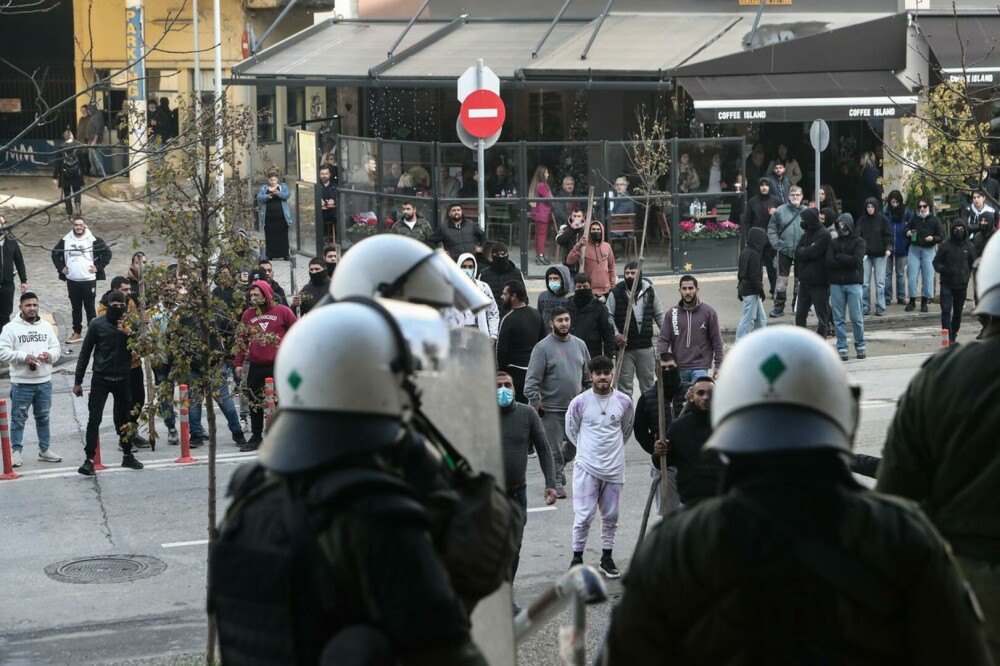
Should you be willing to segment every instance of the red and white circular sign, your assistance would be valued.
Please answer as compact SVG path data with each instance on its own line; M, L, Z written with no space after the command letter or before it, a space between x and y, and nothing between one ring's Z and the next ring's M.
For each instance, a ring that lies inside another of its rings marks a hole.
M488 138L501 130L505 117L505 106L501 98L495 93L490 90L480 89L469 94L462 103L460 118L463 128L476 138Z

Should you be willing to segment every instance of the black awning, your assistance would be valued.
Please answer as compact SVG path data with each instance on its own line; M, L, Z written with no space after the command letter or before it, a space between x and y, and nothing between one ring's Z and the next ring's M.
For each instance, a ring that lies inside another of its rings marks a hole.
M678 82L692 98L698 119L704 123L739 122L809 121L819 118L827 120L866 120L901 117L915 110L917 97L890 72L824 72L807 74L782 74L716 77L680 77Z
M933 55L941 67L944 74L956 79L964 75L970 86L992 85L1000 82L1000 16L918 16L919 30L927 40Z

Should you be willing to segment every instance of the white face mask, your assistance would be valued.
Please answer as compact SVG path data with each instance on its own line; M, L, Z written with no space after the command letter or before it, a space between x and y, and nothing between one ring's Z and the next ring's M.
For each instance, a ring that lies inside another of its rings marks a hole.
M470 279L474 278L474 269L472 268L462 268L462 270Z

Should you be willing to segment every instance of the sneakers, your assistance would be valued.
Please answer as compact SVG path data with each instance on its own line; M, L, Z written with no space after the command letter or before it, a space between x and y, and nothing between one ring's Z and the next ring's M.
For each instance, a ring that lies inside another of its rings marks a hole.
M911 312L916 309L916 305L915 298L910 298L904 309L905 312Z
M207 437L203 434L198 435L191 435L189 442L189 447L193 449L196 448L201 448L207 441Z
M784 314L783 309L779 310L778 308L775 308L769 313L769 317L774 318L778 318L784 316Z
M535 261L536 265L550 265L550 261L542 254L536 255Z
M247 444L247 441L244 434L242 430L232 432L232 437L235 444L239 446L243 446Z
M80 333L72 333L66 341L65 340L66 344L76 344L82 342L83 338Z
M880 317L884 316L884 310L880 309L876 309L875 313L874 313L876 317Z
M145 438L139 435L135 435L132 440L132 446L135 448L147 449L151 448L149 441Z
M862 315L865 316L870 316L871 312L870 308L864 308L862 312Z
M253 434L249 440L245 444L240 446L240 452L249 452L256 451L259 446L262 442L262 436L259 434Z
M129 454L124 456L121 465L122 467L131 469L136 470L140 470L144 468L144 465L135 458L134 455Z
M906 304L907 301L904 299L897 299L897 304L902 305Z
M574 552L570 565L570 569L571 568L578 565L582 565L583 561L582 552Z
M849 356L847 351L845 350L838 350L841 360L845 362L849 360Z
M556 495L557 499L565 499L567 498L567 494L562 486L558 486L556 489Z
M866 351L864 350L859 350L856 355L857 359L862 360L866 359Z
M38 455L38 459L44 462L57 463L62 461L62 458L50 450L46 450L44 451L39 451ZM20 459L20 452L17 452L18 456L18 459Z
M94 476L96 472L95 471L93 461L90 459L86 459L84 463L83 463L78 470L79 474L87 476Z
M928 299L924 298L921 298L920 311L922 313L926 313L929 311L928 306Z
M178 431L174 428L169 428L168 433L167 440L169 445L179 445L179 438Z
M12 467L16 468L22 466L22 452L19 450L15 450L11 452L11 457Z
M609 555L602 558L598 569L609 579L616 579L620 578L620 572L616 566L611 556Z

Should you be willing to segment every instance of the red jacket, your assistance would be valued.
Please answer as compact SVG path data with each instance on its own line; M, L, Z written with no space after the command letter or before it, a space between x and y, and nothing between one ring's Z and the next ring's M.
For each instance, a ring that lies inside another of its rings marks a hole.
M262 365L273 365L281 341L288 330L296 320L294 313L287 307L273 302L273 292L266 282L258 280L252 283L252 287L259 287L264 294L267 301L265 307L259 310L255 307L247 308L241 318L238 349L235 359L236 366L241 367L246 358L252 363Z

